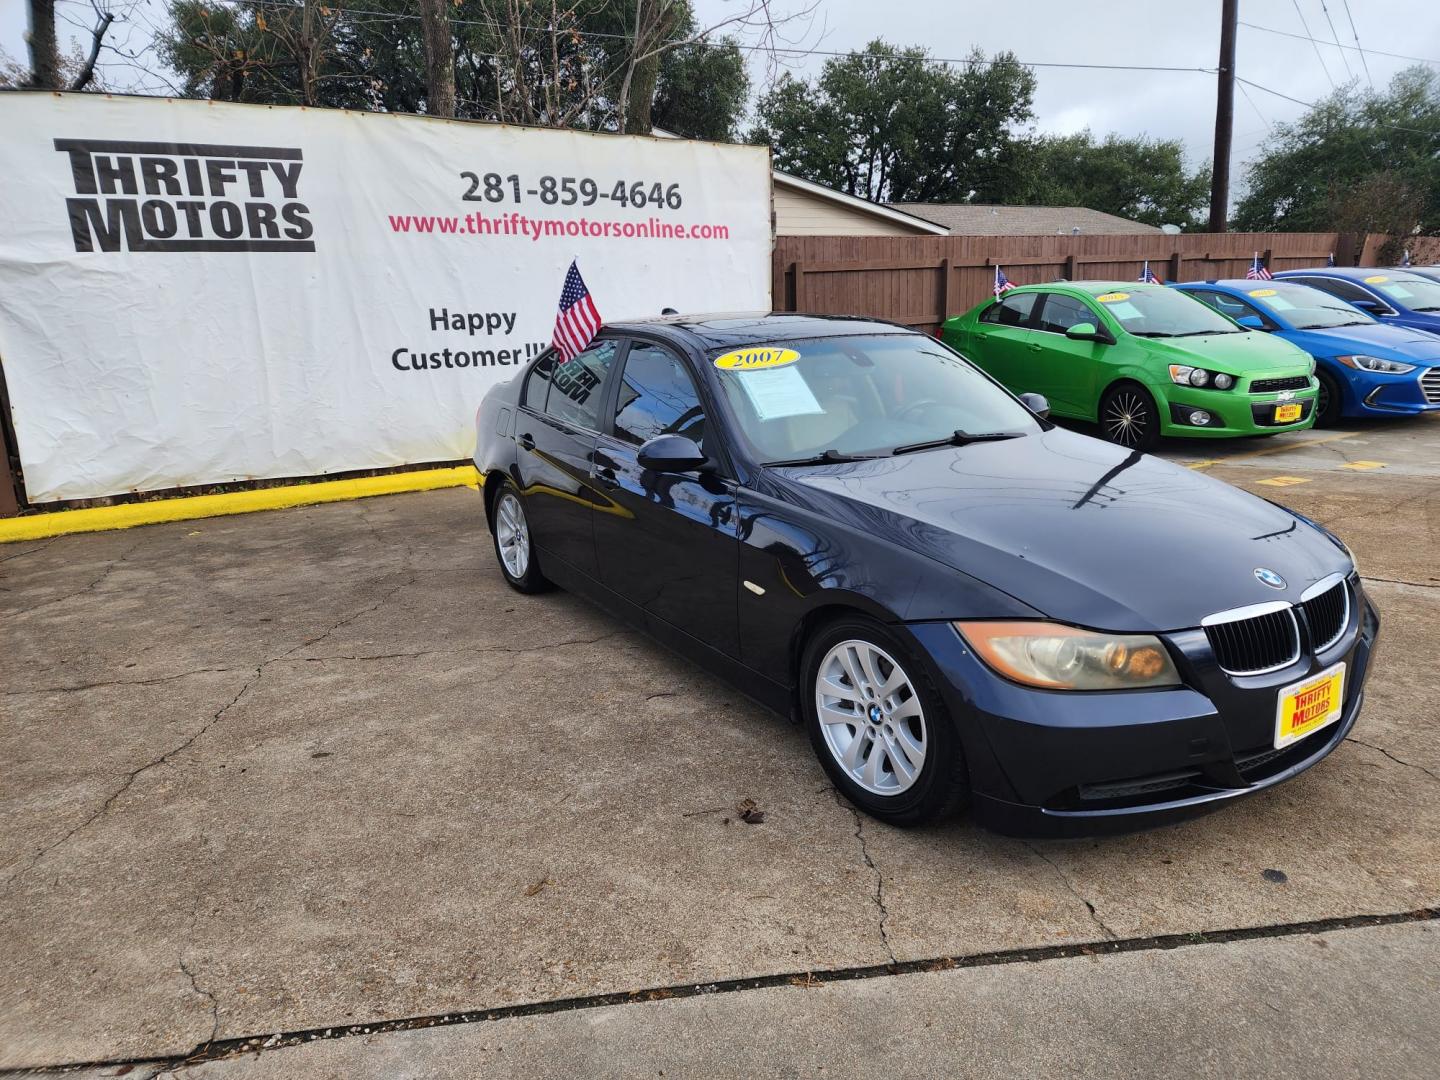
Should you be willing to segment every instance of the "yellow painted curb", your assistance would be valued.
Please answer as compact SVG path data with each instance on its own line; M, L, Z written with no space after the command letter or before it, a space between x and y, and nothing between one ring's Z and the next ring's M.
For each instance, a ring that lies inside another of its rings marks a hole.
M0 543L47 538L66 534L128 528L143 525L271 510L405 492L423 491L462 486L477 487L480 479L474 465L388 474L379 476L301 484L209 495L192 496L110 506L41 513L0 520Z

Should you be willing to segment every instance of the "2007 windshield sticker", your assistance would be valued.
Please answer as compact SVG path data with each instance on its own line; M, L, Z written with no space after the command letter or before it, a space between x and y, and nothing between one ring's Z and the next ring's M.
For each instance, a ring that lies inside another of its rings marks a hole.
M1129 298L1129 294L1124 292L1114 292L1099 295L1096 298L1098 302L1107 304L1124 301Z
M761 370L782 367L800 360L800 354L795 350L770 347L752 347L730 351L717 357L712 361L715 367L723 370L742 371Z

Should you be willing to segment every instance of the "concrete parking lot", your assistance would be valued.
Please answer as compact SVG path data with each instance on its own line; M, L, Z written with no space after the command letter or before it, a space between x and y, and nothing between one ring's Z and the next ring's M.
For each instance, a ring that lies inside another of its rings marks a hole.
M1020 842L958 824L907 833L861 818L832 791L801 732L568 594L520 597L501 583L475 493L459 489L0 547L0 1069L85 1065L95 1074L227 1076L788 1074L869 1075L883 1063L902 1075L1159 1075L1434 1076L1440 1045L1432 1016L1440 969L1440 681L1440 419L1426 419L1227 443L1174 443L1164 454L1332 525L1354 548L1385 625L1365 712L1344 747L1297 781L1181 827L1096 842ZM735 809L748 798L764 815L751 825Z

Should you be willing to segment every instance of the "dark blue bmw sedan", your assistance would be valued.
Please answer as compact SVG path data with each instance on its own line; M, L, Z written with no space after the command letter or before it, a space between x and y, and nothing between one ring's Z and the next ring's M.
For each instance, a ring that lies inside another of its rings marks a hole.
M1142 828L1205 811L1289 779L1337 747L1358 716L1378 623L1345 544L1314 522L1205 476L1050 424L1043 398L1013 395L939 341L881 322L793 315L716 315L609 324L582 354L562 363L549 352L483 399L475 458L501 573L515 589L532 594L555 584L577 592L806 727L820 762L843 795L875 817L899 825L925 823L970 805L979 821L1005 832L1069 835Z

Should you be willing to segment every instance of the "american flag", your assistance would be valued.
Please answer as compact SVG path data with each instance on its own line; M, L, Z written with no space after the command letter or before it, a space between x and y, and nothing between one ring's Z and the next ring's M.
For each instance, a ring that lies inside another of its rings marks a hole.
M559 355L559 363L566 363L585 349L602 325L602 319L580 274L577 260L572 262L567 273L559 304L552 342Z
M1257 251L1253 258L1251 267L1247 271L1245 276L1247 280L1272 280L1272 273L1261 263Z
M1147 260L1145 259L1141 276L1137 279L1140 283L1155 284L1163 284L1150 268Z
M1327 267L1335 267L1336 265L1335 257L1333 252L1331 252L1328 257L1327 263Z
M999 296L1010 289L1015 287L1005 276L999 265L996 264L993 291L995 296Z

